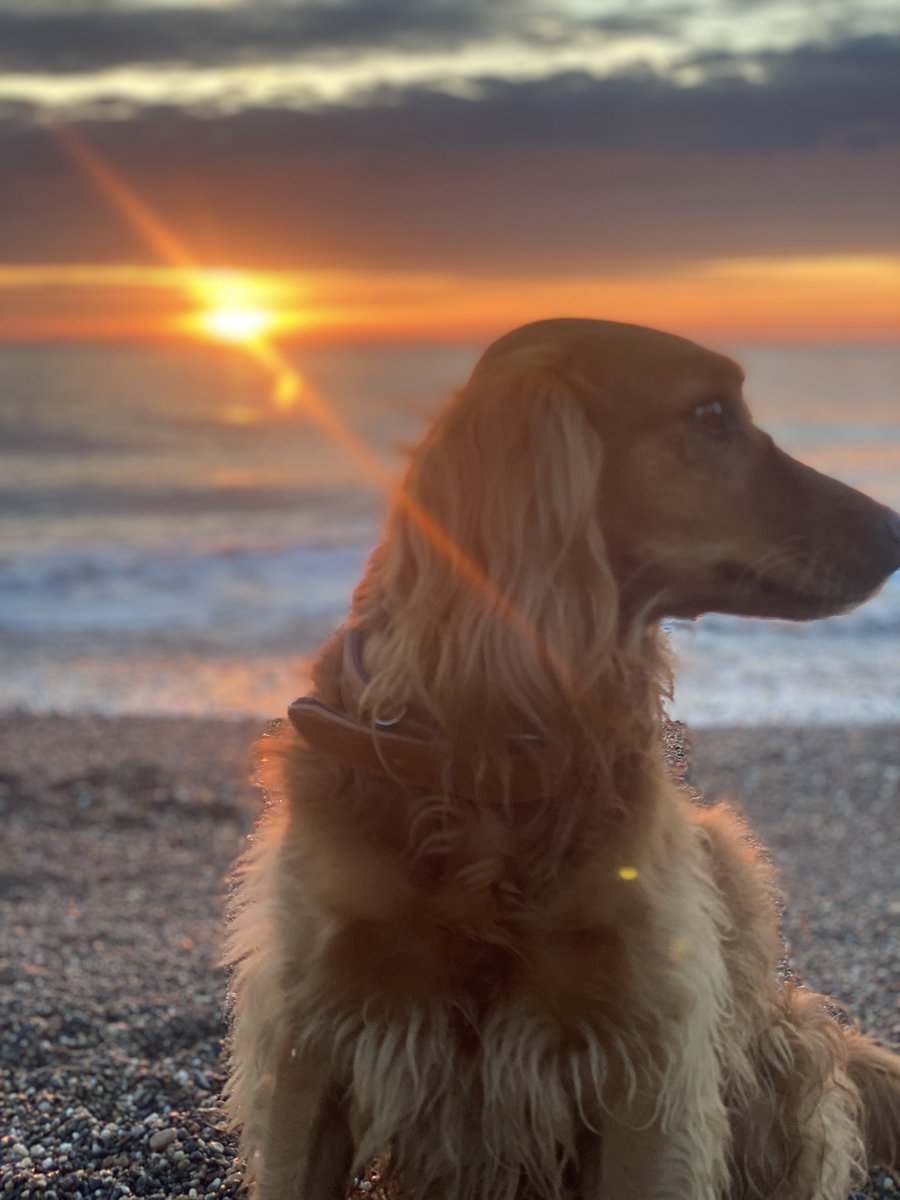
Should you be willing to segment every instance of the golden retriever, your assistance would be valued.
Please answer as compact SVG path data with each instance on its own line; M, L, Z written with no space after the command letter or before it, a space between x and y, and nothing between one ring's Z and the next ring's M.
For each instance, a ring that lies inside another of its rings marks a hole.
M866 599L900 564L900 518L863 495L789 458L750 420L736 363L678 337L621 323L560 318L524 326L495 342L416 452L346 626L320 655L313 694L291 706L292 723L262 744L262 777L270 804L239 874L228 957L235 966L235 1020L227 1100L258 1200L338 1200L369 1158L383 1153L404 1194L417 1200L844 1200L872 1161L896 1163L900 1126L900 1059L832 1019L822 998L779 978L778 899L770 866L735 814L694 806L668 773L661 750L662 702L670 686L659 621L712 611L804 620L841 612Z

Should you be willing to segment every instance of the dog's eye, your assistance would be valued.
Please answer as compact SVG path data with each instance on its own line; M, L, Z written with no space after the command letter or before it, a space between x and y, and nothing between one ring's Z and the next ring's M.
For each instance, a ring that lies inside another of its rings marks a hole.
M692 412L692 418L710 432L721 434L725 431L727 422L727 415L725 406L721 400L716 399L695 406Z

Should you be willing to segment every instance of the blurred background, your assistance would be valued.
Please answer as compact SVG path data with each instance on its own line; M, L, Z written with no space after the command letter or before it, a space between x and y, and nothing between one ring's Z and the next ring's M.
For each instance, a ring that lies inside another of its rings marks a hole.
M895 0L557 0L462 0L247 0L0 0L0 707L41 711L277 716L306 685L308 656L342 617L383 518L386 481L400 474L403 454L491 338L524 320L566 314L636 321L695 338L743 360L754 414L794 454L900 508L900 47ZM807 627L711 617L672 632L682 663L674 713L697 724L900 720L900 586L896 580L857 614Z

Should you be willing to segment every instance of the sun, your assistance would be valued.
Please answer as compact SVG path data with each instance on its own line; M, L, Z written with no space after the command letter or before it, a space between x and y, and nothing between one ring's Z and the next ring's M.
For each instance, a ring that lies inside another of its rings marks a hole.
M208 335L222 341L238 344L250 343L270 333L275 326L275 314L262 308L222 306L212 308L200 314L198 319L201 329Z
M203 336L217 341L247 346L264 341L282 328L282 299L272 280L259 273L235 270L209 270L190 274L188 283L198 302L198 308L188 319L188 327Z

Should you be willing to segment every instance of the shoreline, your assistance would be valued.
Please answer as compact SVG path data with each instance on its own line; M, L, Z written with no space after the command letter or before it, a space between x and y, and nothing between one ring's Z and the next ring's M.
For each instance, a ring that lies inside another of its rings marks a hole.
M312 688L311 677L306 673L298 676L297 689L279 690L277 703L263 709L244 709L225 703L219 711L211 712L205 708L196 710L118 708L108 711L82 703L77 706L41 707L22 701L6 703L0 697L0 768L3 762L4 732L7 725L25 726L35 722L57 723L64 728L68 726L146 723L148 727L159 726L194 726L202 728L220 726L229 729L239 726L256 728L262 732L271 724L285 718L289 702L296 695L303 695ZM739 721L731 720L693 720L669 707L669 719L689 731L692 740L706 741L709 737L722 735L767 740L805 731L853 731L882 730L888 737L895 732L899 740L895 758L900 765L900 716L889 715L872 719L793 718Z
M218 965L227 873L262 804L250 781L250 751L268 723L256 718L44 716L18 710L0 714L0 814L4 828L0 891L0 1070L8 1068L0 1099L0 1196L115 1197L133 1194L159 1200L240 1195L234 1145L217 1112L226 981ZM900 725L704 728L694 730L690 783L711 801L734 793L756 837L772 851L786 896L784 925L791 966L810 987L836 996L841 1007L881 1041L900 1046L900 868L893 839L900 787ZM900 1198L878 1178L866 1195Z

